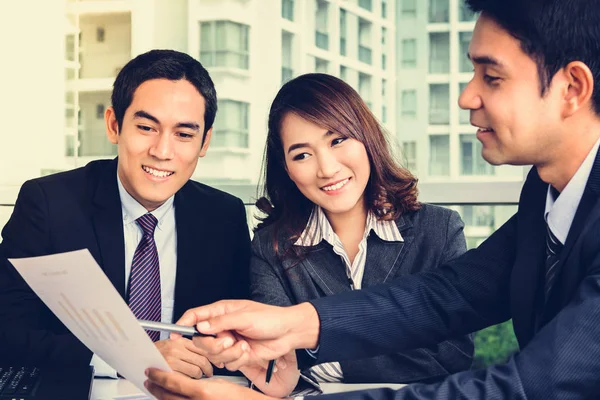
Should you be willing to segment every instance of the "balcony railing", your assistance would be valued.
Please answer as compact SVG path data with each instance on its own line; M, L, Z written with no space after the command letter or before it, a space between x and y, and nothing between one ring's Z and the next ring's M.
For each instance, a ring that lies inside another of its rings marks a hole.
M359 44L358 51L358 57L359 61L369 64L372 64L372 51L370 48L360 45Z

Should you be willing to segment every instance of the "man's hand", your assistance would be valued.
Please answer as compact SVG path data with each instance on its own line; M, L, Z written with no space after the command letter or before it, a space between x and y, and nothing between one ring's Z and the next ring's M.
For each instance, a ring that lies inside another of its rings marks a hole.
M213 374L213 367L207 358L203 354L202 349L194 345L191 340L182 337L180 338L165 340L155 342L156 346L173 370L181 373L195 379L199 379L204 375L210 378Z
M194 380L176 373L170 372L166 372L155 369L149 369L147 372L148 379L145 383L146 388L159 400L177 400L181 399L202 400L274 400L274 398L264 395L252 390L224 380Z
M217 334L218 338L204 337L193 337L194 344L203 349L203 353L216 365L224 364L228 369L236 370L245 365L259 365L265 367L267 362L283 356L298 348L314 348L318 345L319 319L315 309L309 302L289 307L277 307L246 300L225 300L186 311L177 324L189 326L196 326L199 331L206 334ZM233 341L234 345L227 347Z
M297 367L296 352L292 351L278 359L277 365L280 366L283 362L287 368L276 367L268 386L265 382L266 378L266 368L262 367L249 365L240 368L240 370L249 380L265 394L278 398L288 396L294 389L298 383L300 376L300 372Z

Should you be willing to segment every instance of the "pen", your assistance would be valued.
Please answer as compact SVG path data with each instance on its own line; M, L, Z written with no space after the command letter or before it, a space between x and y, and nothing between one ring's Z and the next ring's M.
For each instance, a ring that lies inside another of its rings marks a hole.
M194 327L184 326L153 321L143 320L138 320L139 324L145 329L155 331L162 331L169 332L178 333L184 336L190 337L195 336L201 336L206 337L208 336L217 338L215 334L204 334L200 332Z
M270 360L268 365L266 373L265 383L267 386L270 382L274 368L275 364L275 360Z

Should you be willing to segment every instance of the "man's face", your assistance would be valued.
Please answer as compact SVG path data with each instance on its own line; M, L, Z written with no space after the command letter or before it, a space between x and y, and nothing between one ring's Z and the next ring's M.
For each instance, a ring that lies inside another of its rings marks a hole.
M561 105L560 90L554 90L554 79L547 92L542 96L537 66L533 59L523 52L520 42L483 13L477 21L469 48L469 54L474 66L474 76L461 94L459 100L460 107L471 111L470 123L478 128L477 137L482 143L482 155L485 160L494 165L507 164L543 164L557 147L561 137Z
M173 81L164 79L155 79L144 82L136 89L131 103L125 113L120 133L111 107L106 114L107 134L110 141L118 145L118 175L126 191L149 211L156 209L179 190L190 178L194 171L199 157L203 157L207 151L211 134L210 130L203 145L205 101L196 88L186 80Z

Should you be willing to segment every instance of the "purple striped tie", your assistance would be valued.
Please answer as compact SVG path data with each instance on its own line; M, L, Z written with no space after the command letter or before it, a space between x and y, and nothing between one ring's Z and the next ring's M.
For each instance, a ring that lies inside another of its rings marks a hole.
M136 220L143 232L143 236L135 251L133 258L129 282L129 294L128 303L130 308L137 319L141 319L155 321L161 321L161 296L160 273L158 253L154 239L154 232L158 221L152 214L147 213ZM146 331L154 342L160 339L160 332L156 331Z

